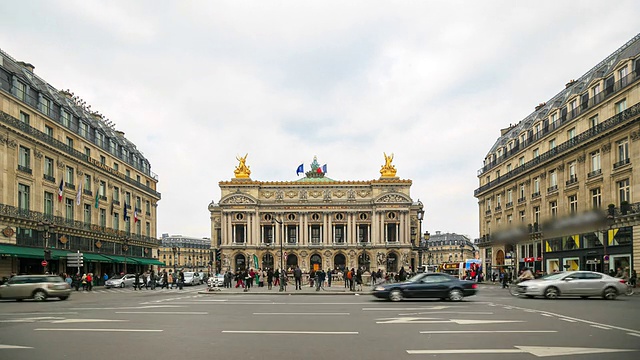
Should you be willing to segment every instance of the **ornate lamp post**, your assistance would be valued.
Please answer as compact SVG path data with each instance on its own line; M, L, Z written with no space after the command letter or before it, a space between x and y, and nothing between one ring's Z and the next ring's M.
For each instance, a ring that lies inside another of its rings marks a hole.
M56 226L51 224L46 220L42 221L44 222L39 222L37 226L37 231L42 232L43 242L43 259L48 262L52 259L51 258L51 252L48 248L48 241L50 237L50 233ZM43 273L47 273L49 266L47 262L47 265L48 266L44 266Z
M128 252L129 246L128 248L129 238L125 237L123 237L122 240L123 245L122 246L122 250L124 254L124 274L127 274L127 258Z
M424 211L421 207L417 212L417 217L419 221L419 230L418 235L419 239L418 250L418 265L419 269L421 269L423 265L423 250L425 246L425 241L423 241L422 232L421 227L422 229L422 222L424 215ZM416 270L415 268L414 271Z
M285 271L283 263L283 231L283 222L273 217L271 222L277 222L280 226L280 283L279 281L280 286L279 291L285 291L284 282L286 278Z

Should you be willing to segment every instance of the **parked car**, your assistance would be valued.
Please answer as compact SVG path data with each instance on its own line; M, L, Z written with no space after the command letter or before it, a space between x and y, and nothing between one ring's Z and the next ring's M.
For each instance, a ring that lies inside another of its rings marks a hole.
M393 301L399 301L405 298L431 298L448 299L452 301L460 301L465 297L477 294L477 284L471 281L461 280L453 276L443 273L421 273L414 276L405 282L399 283L382 284L375 287L372 294L376 297L387 299Z
M20 275L12 277L8 282L0 286L0 299L15 299L19 301L26 299L33 299L37 301L42 301L54 296L61 300L65 300L69 298L71 291L70 286L61 277L53 275Z
M613 300L620 294L625 294L627 287L625 280L619 278L615 278L605 274L589 271L566 271L545 276L539 279L525 281L517 284L517 294L532 298L538 296L543 296L548 299L553 299L563 296L578 296L583 298L594 297L602 297L606 299Z
M217 274L215 275L214 275L209 278L207 283L208 287L222 287L224 283L224 275L222 274Z
M105 288L114 288L116 287L121 288L130 287L134 285L135 279L135 274L126 274L124 275L117 275L109 279L105 283ZM143 281L141 277L139 280L142 285Z
M194 272L184 272L184 285L199 285L201 284L201 280L198 274Z

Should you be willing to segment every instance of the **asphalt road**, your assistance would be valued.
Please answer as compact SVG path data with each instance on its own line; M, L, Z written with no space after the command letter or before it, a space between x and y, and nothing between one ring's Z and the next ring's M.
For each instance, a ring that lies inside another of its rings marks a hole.
M523 299L511 297L507 291L494 286L481 286L480 294L458 303L435 301L406 301L395 303L377 300L367 294L287 296L230 293L200 294L204 286L182 290L142 291L123 290L73 294L68 301L24 302L0 301L0 359L155 359L467 359L534 359L541 357L564 359L640 359L640 296L621 297L617 301L570 299L563 300Z

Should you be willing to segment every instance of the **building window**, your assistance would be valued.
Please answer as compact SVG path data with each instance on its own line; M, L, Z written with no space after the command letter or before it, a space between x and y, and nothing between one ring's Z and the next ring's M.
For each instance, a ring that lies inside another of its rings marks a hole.
M53 181L55 182L54 173L54 160L50 158L46 157L44 157L44 178L48 180Z
M599 187L591 190L592 203L592 207L595 209L597 209L601 208L601 190Z
M549 172L549 181L550 191L557 189L557 174L555 170L553 170Z
M49 126L45 125L45 131L44 131L46 135L52 138L53 136L53 128Z
M591 174L589 175L593 176L598 174L602 171L601 170L600 151L596 151L592 153L591 154Z
M334 242L337 243L343 243L345 242L344 233L344 225L335 225L334 228Z
M506 170L508 174L512 169L512 165L511 164L507 164Z
M618 161L616 164L616 166L626 165L629 161L629 143L627 139L623 139L617 142L618 155L617 153Z
M115 230L119 230L120 226L119 221L119 214L117 213L113 213L113 229Z
M577 180L576 169L576 161L573 161L569 163L568 168L569 176L569 180L570 182L574 182Z
M147 215L150 215L150 201L146 200L148 201L145 201L145 210Z
M66 145L71 149L75 148L74 147L74 142L72 138L68 137L66 137Z
M51 100L45 97L42 97L41 100L41 110L44 114L49 115L51 110Z
M44 191L44 207L43 211L45 215L53 215L53 193Z
M554 150L556 147L556 141L557 140L553 139L549 141L549 150Z
M540 220L540 206L536 206L533 208L534 218L534 223L539 224Z
M507 224L511 224L513 220L513 216L510 214L508 215L507 216Z
M150 223L148 222L146 222L146 227L145 225L146 231L146 236L151 237Z
M85 147L84 150L84 154L88 157L92 156L91 155L91 149L89 147Z
M523 223L525 223L526 219L526 215L524 210L520 211L519 212L520 222Z
M628 81L627 76L627 67L625 66L618 71L619 80L621 87L622 87L626 86Z
M557 201L552 201L549 203L550 213L551 217L556 217L557 215L557 205L558 207Z
M120 199L119 197L120 191L119 187L114 186L113 188L113 192L112 199L117 204L119 204Z
M85 224L91 224L91 205L89 204L84 204L84 220Z
M139 221L135 223L136 230L135 231L136 235L140 236L141 234L141 222Z
M31 173L30 158L30 149L27 148L23 146L19 146L19 169L23 171Z
M131 193L129 192L125 192L125 205L131 206ZM243 214L239 213L241 214L237 214L236 218L238 219L236 220L242 220L242 218ZM237 217L239 216L240 218Z
M100 155L100 163L103 165L107 164L106 163L106 157L102 155Z
M140 175L136 175L136 179L137 183L140 183L141 182L141 178Z
M131 173L129 169L126 169L125 171L125 175L127 179L131 177Z
M63 126L70 128L71 118L70 114L63 110L61 113L61 118Z
M569 208L569 212L572 213L576 213L578 208L578 206L577 195L572 195L568 197Z
M618 184L619 198L620 204L624 201L631 203L630 196L630 183L629 179L623 179L625 180L618 181L617 184Z
M114 161L113 168L115 171L119 171L119 164L115 162Z
M100 181L99 186L99 190L98 188L99 194L100 196L105 197L106 191L106 182L102 181Z
M130 216L128 216L124 219L125 228L125 232L128 234L132 233L131 232L131 227Z
M496 206L497 208L501 208L501 194L497 194L499 195L496 195Z
M136 209L140 210L141 212L141 199L138 195L136 198Z
M537 148L533 150L533 157L534 159L539 157L539 148Z
M594 128L599 124L598 115L595 115L589 119L589 122L590 128Z
M18 184L18 206L19 210L30 210L30 187L27 185L22 184Z
M17 81L15 90L16 92L16 97L25 102L27 89L25 84L24 84L19 81Z
M21 111L20 112L20 121L28 125L30 125L30 116L27 114Z
M73 221L74 219L74 199L69 198L65 198L65 219L69 221Z
M533 196L539 196L540 194L540 179L539 177L535 177L533 181Z
M102 227L106 227L106 209L100 208L99 211L99 225Z
M67 166L66 169L66 178L65 180L67 185L74 185L74 169L71 167Z
M570 128L567 133L568 139L569 141L573 141L576 135L576 131L575 128Z
M525 160L524 156L521 156L519 159L519 166L523 166L525 162Z
M615 104L615 112L616 114L620 114L622 112L627 109L626 99L624 99L616 103Z
M506 193L507 197L507 204L512 204L513 202L512 191L513 193L512 189L508 189Z

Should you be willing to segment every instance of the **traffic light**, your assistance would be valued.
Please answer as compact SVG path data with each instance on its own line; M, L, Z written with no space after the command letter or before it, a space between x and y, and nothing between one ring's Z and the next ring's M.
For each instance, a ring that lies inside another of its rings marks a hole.
M216 262L219 262L221 259L221 250L219 249L214 250L216 251L216 258L215 256Z
M45 249L44 252L44 260L49 261L51 260L51 250Z

